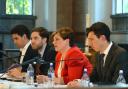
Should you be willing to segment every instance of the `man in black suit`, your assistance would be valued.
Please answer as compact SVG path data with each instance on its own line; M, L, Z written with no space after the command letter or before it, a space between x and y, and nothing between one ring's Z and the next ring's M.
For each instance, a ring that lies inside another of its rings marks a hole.
M20 56L19 59L19 63L22 64L27 61L30 60L38 55L37 51L33 50L31 46L30 37L30 32L28 28L24 25L17 25L13 28L12 28L11 32L12 38L14 42L14 44L20 49L20 53L21 52L19 56ZM22 66L22 72L26 72L27 70L28 64L26 64ZM12 69L11 71L13 71L12 74L13 75L14 73L14 76L16 72Z
M96 59L95 57L96 61L96 64L92 73L90 76L90 81L94 83L103 84L115 84L117 80L119 74L119 70L123 70L124 73L123 74L125 78L127 83L128 83L128 56L127 56L128 54L125 49L122 48L117 45L111 41L110 40L110 30L108 26L104 23L100 22L96 22L98 23L94 23L88 30L87 33L89 44L89 46L97 52ZM78 82L74 81L67 84L70 86L79 86Z
M107 84L110 83L110 84L112 83L116 83L117 77L118 79L119 71L119 70L123 70L125 79L126 79L126 82L128 82L128 56L127 56L128 54L125 49L122 48L117 45L111 41L110 40L110 31L109 27L105 24L101 22L96 22L98 23L95 23L89 28L88 33L88 39L91 47L97 52L99 53L96 56L96 65L93 72L92 71L92 75L90 77L91 81L94 82ZM101 54L104 54L104 57L102 58L100 58Z
M31 41L32 47L35 51L36 49L40 55L42 59L43 60L48 63L44 64L46 63L42 64L37 64L36 69L36 73L39 74L47 75L47 74L49 67L50 62L53 62L55 59L56 53L54 49L49 43L48 40L49 42L49 34L46 28L42 27L36 27L38 28L34 28L32 31L31 36Z

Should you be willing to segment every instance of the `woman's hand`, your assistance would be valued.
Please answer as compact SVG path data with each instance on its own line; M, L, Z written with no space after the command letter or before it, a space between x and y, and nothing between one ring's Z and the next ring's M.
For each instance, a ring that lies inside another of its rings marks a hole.
M81 80L76 80L78 79L74 80L70 82L67 84L69 88L70 87L80 87L80 82L79 81Z
M48 76L43 75L40 75L36 76L36 79L37 83L43 83L48 81Z

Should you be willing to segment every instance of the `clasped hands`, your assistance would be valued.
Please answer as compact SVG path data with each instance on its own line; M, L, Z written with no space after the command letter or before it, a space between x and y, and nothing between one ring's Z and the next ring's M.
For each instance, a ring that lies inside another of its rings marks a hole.
M42 75L38 75L36 78L37 82L39 83L43 83L48 82L49 79L48 76ZM70 87L80 87L80 79L76 79L72 81L71 81L67 84L69 88ZM54 84L64 84L64 81L62 77L60 78L54 77L53 80Z
M48 82L49 79L48 76L43 75L39 75L37 77L36 75L36 80L39 84L40 83ZM64 84L63 78L62 77L60 78L54 77L52 81L55 83L53 84Z
M8 70L7 75L10 77L18 79L22 79L23 78L21 70L23 69L21 67L18 67Z

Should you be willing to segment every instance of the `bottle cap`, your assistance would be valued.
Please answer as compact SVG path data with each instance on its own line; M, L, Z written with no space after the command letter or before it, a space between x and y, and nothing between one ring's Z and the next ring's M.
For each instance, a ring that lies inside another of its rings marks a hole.
M50 66L53 66L53 63L50 63Z
M123 70L120 70L119 73L123 73Z
M33 64L37 64L37 62L33 62Z
M87 69L85 67L84 70L85 71L87 72Z

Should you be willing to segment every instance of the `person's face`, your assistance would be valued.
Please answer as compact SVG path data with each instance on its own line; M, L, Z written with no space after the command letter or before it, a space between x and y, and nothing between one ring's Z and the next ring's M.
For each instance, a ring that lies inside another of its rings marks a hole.
M89 46L91 46L91 48L98 52L98 50L99 52L102 46L102 41L101 37L99 38L93 33L95 32L89 32L88 37Z
M17 34L12 34L12 38L15 45L19 48L23 48L24 47L25 35L21 36Z
M31 44L33 49L38 50L42 48L44 44L46 44L47 39L45 38L41 38L41 37L38 32L32 32L31 37Z
M53 44L55 48L55 50L60 52L64 50L65 50L65 49L69 42L68 39L65 39L65 40L58 34L56 34L53 38Z

